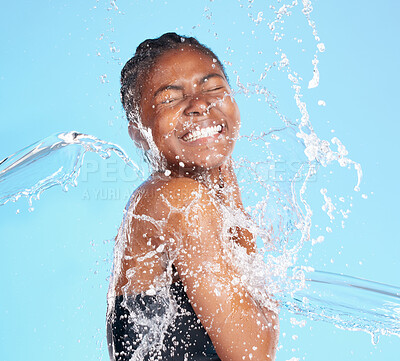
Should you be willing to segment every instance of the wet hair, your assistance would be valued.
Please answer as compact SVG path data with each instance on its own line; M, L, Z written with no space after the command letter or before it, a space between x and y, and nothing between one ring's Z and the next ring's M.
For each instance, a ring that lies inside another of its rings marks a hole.
M223 65L213 51L201 43L193 37L185 37L172 32L164 34L158 38L152 39L148 39L142 42L137 48L134 56L126 63L121 72L121 92L120 90L122 104L125 110L128 121L131 121L138 125L140 120L140 107L141 89L140 84L149 73L159 57L171 50L180 48L181 46L190 47L199 51L213 59L219 65L227 80L228 79Z

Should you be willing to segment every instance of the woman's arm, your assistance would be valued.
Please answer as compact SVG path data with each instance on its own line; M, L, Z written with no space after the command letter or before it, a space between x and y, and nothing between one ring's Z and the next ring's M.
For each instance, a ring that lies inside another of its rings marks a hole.
M195 311L209 335L221 360L274 360L279 332L277 316L273 312L266 313L255 303L240 281L240 275L235 272L225 255L221 237L222 223L222 215L214 201L209 195L206 189L191 179L182 180L165 188L164 197L174 211L169 214L168 221L168 232L171 237L169 248L169 252Z
M219 168L220 176L224 186L220 193L220 197L223 203L229 208L242 212L245 217L249 218L249 217L245 210L242 202L240 189L237 180L233 167L233 160L230 156ZM256 252L256 243L254 237L248 229L237 226L232 232L235 241L242 246L246 248L249 254Z

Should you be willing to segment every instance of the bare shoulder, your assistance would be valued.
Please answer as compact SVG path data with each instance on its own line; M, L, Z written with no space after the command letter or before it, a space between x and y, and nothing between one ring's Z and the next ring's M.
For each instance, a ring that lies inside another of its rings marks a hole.
M131 239L135 242L141 242L141 234L146 234L147 241L150 236L157 244L163 243L163 239L173 239L177 237L183 238L188 240L193 238L194 233L211 231L212 230L214 234L219 232L222 222L222 213L219 207L218 202L206 186L195 180L187 178L158 177L160 178L151 178L140 187L136 191L132 197L129 213L131 220L131 225L130 229Z
M127 207L125 235L124 233L125 244L122 270L120 278L116 288L116 293L121 294L123 287L131 292L139 292L147 289L153 284L155 277L162 275L165 270L165 252L171 249L171 242L174 238L191 239L186 235L193 234L195 229L200 229L198 221L195 225L193 219L199 220L203 217L194 217L193 213L204 208L205 197L209 197L207 190L203 185L196 181L188 178L181 178L153 177L144 182L132 195ZM129 270L134 270L136 277L128 279L126 275ZM204 214L210 215L210 211Z
M192 207L199 207L206 211L215 211L217 206L214 198L203 184L190 178L181 177L177 178L164 178L149 179L134 193L138 193L138 199L135 205L135 213L143 213L158 219L165 219L172 213L188 211Z

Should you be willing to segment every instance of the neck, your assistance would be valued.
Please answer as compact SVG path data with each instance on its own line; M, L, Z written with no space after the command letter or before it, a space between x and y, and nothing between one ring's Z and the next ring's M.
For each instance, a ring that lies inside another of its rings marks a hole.
M169 169L172 176L179 177L185 177L194 179L204 184L210 188L217 186L223 187L223 180L221 176L220 167L215 167L210 169L197 169L177 168L179 169L173 168Z

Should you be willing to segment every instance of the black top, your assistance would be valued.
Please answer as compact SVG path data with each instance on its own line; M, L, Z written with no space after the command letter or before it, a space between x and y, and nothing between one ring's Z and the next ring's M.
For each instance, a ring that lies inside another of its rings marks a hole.
M178 305L176 316L162 337L162 347L152 347L143 357L143 361L161 360L166 361L220 361L209 336L195 313L190 303L181 281L170 285L170 294ZM114 311L107 321L107 336L111 359L117 361L130 361L135 352L140 346L142 341L151 343L151 336L145 322L135 322L136 313L154 325L166 312L167 305L156 296L138 294L123 301L123 295L116 297ZM147 341L143 341L147 337Z

